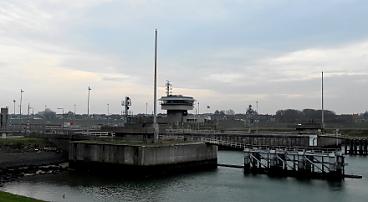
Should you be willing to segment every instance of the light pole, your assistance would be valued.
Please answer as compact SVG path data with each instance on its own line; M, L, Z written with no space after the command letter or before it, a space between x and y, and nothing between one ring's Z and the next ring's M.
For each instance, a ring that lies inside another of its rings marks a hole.
M200 109L200 104L198 100L197 105L197 129L198 131L200 127L199 118L200 111L199 107Z
M321 81L321 106L322 104L321 108L322 106L321 122L322 134L324 131L324 77L323 73L324 74L322 70Z
M257 98L256 105L256 117L257 117L256 121L257 129L257 134L259 130L259 120L260 122L259 117L259 103Z
M146 101L145 106L145 111L146 117L148 114L147 115L148 108L148 103Z
M200 112L199 107L200 107L200 103L198 102L197 101L198 114L199 116Z
M64 133L64 108L60 107L56 108L62 110L62 127Z
M107 104L107 125L109 125L109 108L110 104Z
M13 109L14 107L13 112L14 117L15 119L16 109L16 101L14 98L13 103Z
M20 101L20 106L19 104L20 110L19 112L20 116L20 120L21 132L22 130L22 98L23 100L22 96L24 91L21 89L20 94L21 92Z
M30 112L31 108L30 103L28 103L27 110L27 120L28 124L27 122L28 126L30 123Z
M88 86L88 103L87 112L87 116L89 119L90 109L90 91L93 90L89 87L91 86Z

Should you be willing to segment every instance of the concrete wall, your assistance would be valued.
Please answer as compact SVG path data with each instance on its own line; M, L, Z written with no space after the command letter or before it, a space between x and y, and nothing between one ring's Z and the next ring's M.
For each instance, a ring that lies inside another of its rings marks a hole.
M341 140L334 137L318 137L318 146L323 147L339 147L337 146L341 145Z
M137 166L153 166L175 164L195 162L209 160L217 160L217 146L211 145L207 145L203 143L191 143L167 145L139 145L117 144L107 143L85 142L70 142L69 161L74 162L78 161L81 162L91 162L106 163Z
M142 160L141 165L150 166L150 165L165 164L187 163L188 162L208 160L213 160L217 159L217 146L212 145L208 145L201 143L197 143L191 144L185 143L187 144L177 144L172 146L152 147L146 147L142 148Z

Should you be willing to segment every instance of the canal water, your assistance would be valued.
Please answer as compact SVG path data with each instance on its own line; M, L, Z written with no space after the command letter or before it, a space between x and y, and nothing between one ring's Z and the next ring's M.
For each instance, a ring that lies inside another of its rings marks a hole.
M298 180L294 178L271 178L265 175L244 175L242 169L220 167L216 170L192 173L175 176L134 180L123 179L116 177L110 177L82 176L70 173L65 173L54 175L48 175L32 176L23 178L19 181L7 183L0 189L6 191L13 193L50 201L71 201L75 202L110 201L199 201L203 202L210 201L256 201L311 202L327 201L342 202L364 202L368 200L368 158L364 157L347 157L346 161L349 163L346 173L362 175L364 179L346 179L341 182L329 182L322 180ZM242 165L243 161L243 157L241 152L228 151L219 151L219 163L237 164Z

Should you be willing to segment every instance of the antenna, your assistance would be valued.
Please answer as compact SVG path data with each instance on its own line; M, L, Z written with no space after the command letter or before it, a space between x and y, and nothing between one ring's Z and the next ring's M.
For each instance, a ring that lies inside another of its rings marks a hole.
M172 94L172 85L169 80L167 80L166 85L166 92L167 96L173 95Z

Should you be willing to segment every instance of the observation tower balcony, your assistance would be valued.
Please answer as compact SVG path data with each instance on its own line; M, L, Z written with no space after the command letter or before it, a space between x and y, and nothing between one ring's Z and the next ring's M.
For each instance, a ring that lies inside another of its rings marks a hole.
M167 96L161 97L160 102L161 100L161 109L164 110L175 110L179 111L183 110L184 111L189 110L193 110L194 101L195 101L193 97L178 95L171 95Z

